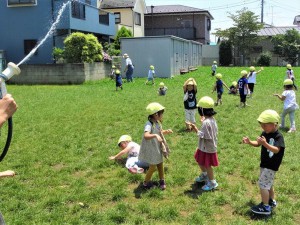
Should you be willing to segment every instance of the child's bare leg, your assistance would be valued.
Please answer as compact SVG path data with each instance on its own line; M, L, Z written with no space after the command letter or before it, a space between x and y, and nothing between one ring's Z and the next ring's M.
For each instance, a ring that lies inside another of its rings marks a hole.
M210 181L214 180L214 176L213 169L212 167L207 167L206 169L208 177Z
M199 165L200 168L202 172L207 172L207 168L201 165Z
M0 177L10 177L15 175L15 172L11 170L7 170L7 171L0 172Z
M269 191L269 198L273 199L274 201L275 197L275 194L273 186L272 186L270 190Z
M146 182L146 183L150 181L154 172L156 169L156 165L150 165L148 170L146 174L144 182Z
M263 204L268 205L269 203L270 194L269 196L269 190L265 189L260 189L261 197Z

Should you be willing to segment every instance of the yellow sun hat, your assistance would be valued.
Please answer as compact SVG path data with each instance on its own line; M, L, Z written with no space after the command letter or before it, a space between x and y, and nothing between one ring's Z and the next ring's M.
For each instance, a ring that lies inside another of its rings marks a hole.
M252 72L255 71L255 67L253 66L252 66L248 69Z
M160 82L159 86L162 87L164 87L164 83L162 82Z
M148 106L146 108L146 112L147 110L148 115L152 115L158 112L159 111L163 110L164 109L166 108L160 104L156 102L155 102L148 104Z
M214 101L211 97L205 96L201 98L198 102L197 107L206 108L213 108L214 106Z
M217 77L215 78L221 79L222 78L222 74L221 73L217 73L215 76Z
M213 61L213 64L217 64L217 61Z
M249 73L245 70L242 70L241 73L241 77L242 77L248 74Z
M115 74L120 74L120 70L117 69L115 72Z
M291 64L288 64L286 65L287 69L291 69L292 68Z
M130 141L128 142L132 141L132 140L131 136L127 135L123 135L119 138L118 143L119 146L121 142L126 141Z
M117 67L114 65L112 65L112 69L115 69Z
M263 123L278 123L280 119L280 118L279 114L276 111L269 109L264 111L259 115L260 116L256 119L260 122Z
M152 65L150 65L150 70L154 70L156 68Z
M236 86L237 84L236 80L235 82L234 80L232 83L233 86Z
M285 85L293 85L293 81L290 79L285 79L283 83L285 87Z

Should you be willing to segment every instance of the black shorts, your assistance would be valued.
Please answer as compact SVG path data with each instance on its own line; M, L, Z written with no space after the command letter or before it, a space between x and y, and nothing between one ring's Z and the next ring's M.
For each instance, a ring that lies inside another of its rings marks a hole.
M248 83L248 88L249 88L251 93L253 93L254 89L254 85L256 84L253 83Z
M245 103L246 101L246 96L248 95L240 94L240 102Z

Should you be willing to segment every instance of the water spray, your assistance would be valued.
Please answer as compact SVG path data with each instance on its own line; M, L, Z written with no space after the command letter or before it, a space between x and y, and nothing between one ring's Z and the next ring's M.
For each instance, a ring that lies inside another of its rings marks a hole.
M6 85L5 82L15 75L19 75L21 71L19 67L13 63L11 62L9 62L7 67L0 75L0 88L1 86L0 93L0 98L2 99L7 93ZM12 136L13 128L13 126L12 117L8 119L8 132L7 136L6 143L2 152L0 156L0 162L3 160L7 153L9 148Z

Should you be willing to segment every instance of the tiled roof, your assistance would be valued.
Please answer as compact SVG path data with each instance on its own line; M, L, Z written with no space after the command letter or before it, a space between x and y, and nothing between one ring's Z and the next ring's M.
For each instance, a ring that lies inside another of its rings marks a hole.
M258 32L258 36L274 36L278 34L285 34L287 30L290 30L294 28L295 29L299 31L300 33L300 27L294 26L288 26L284 27L266 27L262 29Z
M133 8L135 6L136 2L136 0L102 0L100 7L100 8L104 9L121 8Z
M207 13L213 18L207 10L200 9L192 7L180 5L159 5L153 7L153 14L162 14L179 13ZM151 7L153 6L147 6L147 14L151 14L152 13L151 10L152 10Z

